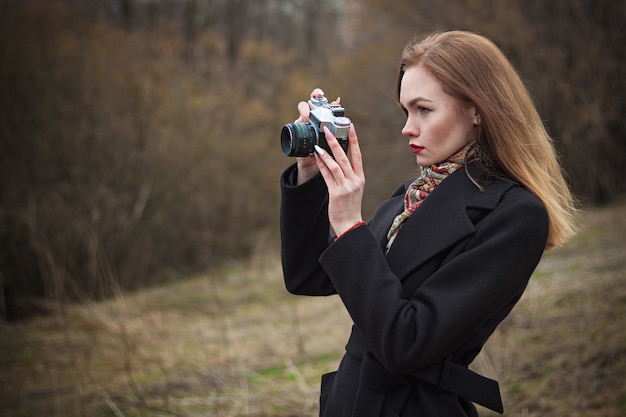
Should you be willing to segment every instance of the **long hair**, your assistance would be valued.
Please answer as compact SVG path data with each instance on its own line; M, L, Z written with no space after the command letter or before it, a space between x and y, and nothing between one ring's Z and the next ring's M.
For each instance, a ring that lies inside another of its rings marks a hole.
M404 50L398 72L396 91L399 100L402 77L408 68L419 65L431 72L442 85L444 91L464 103L474 105L480 117L481 136L479 145L491 159L492 164L535 194L545 204L549 217L549 231L546 249L562 245L577 232L576 205L558 161L553 143L524 84L510 62L493 42L477 34L460 31L451 31L433 34L423 39L415 39Z

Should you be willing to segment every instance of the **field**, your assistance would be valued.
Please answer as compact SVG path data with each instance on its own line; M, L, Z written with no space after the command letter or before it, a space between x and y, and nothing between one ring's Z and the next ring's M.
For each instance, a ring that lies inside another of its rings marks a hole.
M188 416L315 417L320 375L336 367L351 324L337 297L313 298L291 296L283 288L278 256L261 251L252 261L135 294L121 294L112 301L80 306L50 306L51 315L17 323L0 323L0 416L10 417L126 416ZM522 300L487 345L475 363L475 369L500 381L507 416L561 416L618 417L626 414L626 204L585 211L582 232L566 246L545 254ZM482 416L496 415L481 409Z

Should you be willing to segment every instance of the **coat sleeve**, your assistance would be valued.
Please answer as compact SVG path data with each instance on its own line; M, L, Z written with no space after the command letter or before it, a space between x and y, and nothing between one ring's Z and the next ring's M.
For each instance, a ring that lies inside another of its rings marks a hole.
M452 354L463 346L468 339L489 327L490 331L505 317L524 291L530 276L541 258L547 237L548 219L544 206L534 197L519 199L505 196L498 207L481 221L472 235L464 241L463 250L446 262L421 285L417 291L408 298L404 295L401 281L390 269L384 255L368 227L362 226L346 234L325 251L320 260L357 327L378 359L391 373L410 373ZM415 241L415 251L423 243ZM411 274L421 273L418 269Z
M283 272L286 288L290 293L302 295L326 295L337 294L325 271L319 263L319 257L329 246L332 239L328 217L328 198L327 189L322 177L318 175L300 186L294 186L297 173L296 165L292 165L282 174L280 182L281 188L281 211L280 215L281 249L281 257Z

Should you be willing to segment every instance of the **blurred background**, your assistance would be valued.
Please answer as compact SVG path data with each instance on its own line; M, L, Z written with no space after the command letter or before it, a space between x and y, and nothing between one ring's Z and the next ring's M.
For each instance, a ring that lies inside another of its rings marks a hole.
M365 199L365 216L402 181L416 174L414 159L400 133L404 119L393 99L396 66L403 47L413 36L446 29L464 29L486 35L504 50L527 85L554 140L573 190L585 207L611 204L624 196L626 157L626 77L625 44L626 2L610 0L430 0L26 0L0 0L0 283L0 315L9 320L25 317L59 303L104 299L116 294L166 282L256 256L278 256L278 174L293 161L279 151L280 127L296 118L296 102L307 98L313 87L322 87L331 99L338 96L359 131L368 181Z

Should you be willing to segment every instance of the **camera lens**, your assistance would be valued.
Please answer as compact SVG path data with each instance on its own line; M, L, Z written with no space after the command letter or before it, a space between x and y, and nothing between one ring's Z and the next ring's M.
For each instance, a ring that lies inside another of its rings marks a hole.
M281 145L283 153L288 156L296 157L307 156L313 153L315 144L317 143L317 131L310 123L292 123L284 126L281 132Z

